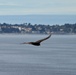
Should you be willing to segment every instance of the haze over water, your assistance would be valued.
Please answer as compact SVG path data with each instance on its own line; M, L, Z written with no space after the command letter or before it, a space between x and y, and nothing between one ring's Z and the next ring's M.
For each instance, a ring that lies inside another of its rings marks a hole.
M51 35L53 36L49 39L43 42L42 42L41 46L38 47L30 45L25 45L19 43L21 43L27 41L25 42L30 41L35 41L42 38L46 37L48 35L23 35L7 34L3 35L5 34L0 34L0 75L76 75L76 35Z

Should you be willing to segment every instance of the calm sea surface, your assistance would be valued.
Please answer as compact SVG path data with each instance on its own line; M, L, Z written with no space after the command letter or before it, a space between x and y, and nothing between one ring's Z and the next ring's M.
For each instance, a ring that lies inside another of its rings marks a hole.
M35 41L39 39L48 36L46 35L25 35L21 34L23 35L17 34L18 35L12 34L0 34L0 75L76 75L76 35L51 35L53 36L49 39L43 42L42 42L41 46L38 47L30 45L24 45L19 43L21 43L25 41L27 42L28 41Z
M48 24L52 25L57 24L61 25L67 23L73 24L76 23L76 15L0 15L0 23L4 23L15 24L21 24L25 23L38 24L43 24L47 25Z

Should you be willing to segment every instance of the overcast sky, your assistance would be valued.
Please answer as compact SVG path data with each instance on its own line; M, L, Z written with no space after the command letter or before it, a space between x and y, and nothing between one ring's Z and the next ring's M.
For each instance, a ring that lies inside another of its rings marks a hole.
M58 15L56 14L61 15L67 15L71 14L72 15L76 15L76 0L0 0L0 15L23 15L36 14L40 14L47 15L45 14L50 15L54 15L52 14Z

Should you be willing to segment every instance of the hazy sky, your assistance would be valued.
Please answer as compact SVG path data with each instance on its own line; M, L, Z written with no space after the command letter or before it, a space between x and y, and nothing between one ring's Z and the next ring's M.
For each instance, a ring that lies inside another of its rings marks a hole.
M76 0L0 0L0 15L22 15L37 14L41 14L46 15L44 14L50 15L48 14L52 15L50 14L55 14L58 15L56 14L62 15L66 15L64 14L68 15L66 14L76 15Z

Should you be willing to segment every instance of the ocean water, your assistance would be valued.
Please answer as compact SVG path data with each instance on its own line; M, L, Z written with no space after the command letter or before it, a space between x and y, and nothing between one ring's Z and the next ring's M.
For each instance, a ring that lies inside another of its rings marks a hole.
M49 25L47 24L51 25L55 25L57 24L61 25L67 23L73 24L76 23L76 15L0 15L0 23L4 23L15 24L21 24L25 23L38 24L42 24Z
M51 35L53 36L49 39L41 43L41 46L36 46L20 44L20 43L30 41L35 41L42 38L46 37L48 35L35 35L29 34L31 35L25 34L27 35L21 34L0 34L0 75L76 75L76 35Z

